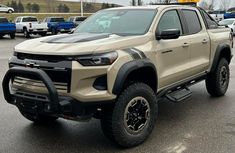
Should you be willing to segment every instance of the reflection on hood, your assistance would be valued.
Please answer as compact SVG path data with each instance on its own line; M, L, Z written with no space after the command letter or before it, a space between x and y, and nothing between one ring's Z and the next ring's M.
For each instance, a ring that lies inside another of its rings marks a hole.
M100 34L96 34L88 33L82 34L78 34L74 33L76 34L65 34L59 35L52 37L49 38L42 41L40 42L51 43L70 43L85 42L92 41L100 39L108 38L111 35L106 33Z

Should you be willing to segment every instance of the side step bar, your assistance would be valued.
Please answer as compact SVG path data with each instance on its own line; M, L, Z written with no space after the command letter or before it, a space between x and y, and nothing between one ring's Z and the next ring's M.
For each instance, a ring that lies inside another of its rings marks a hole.
M205 74L190 80L186 81L182 83L182 82L173 86L167 88L158 92L157 97L157 98L161 99L162 98L166 98L173 102L179 102L191 96L192 94L192 93L188 87L189 87L201 81L205 80L205 79L207 75Z
M188 98L192 95L192 93L189 88L185 87L187 88L179 89L177 90L166 94L165 97L171 101L174 102L179 102Z

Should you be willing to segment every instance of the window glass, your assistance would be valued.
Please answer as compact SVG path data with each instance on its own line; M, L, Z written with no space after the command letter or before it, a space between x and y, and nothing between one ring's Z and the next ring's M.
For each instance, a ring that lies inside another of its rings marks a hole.
M149 29L156 14L156 10L154 9L144 10L146 9L121 9L119 10L107 10L101 11L90 17L78 27L75 31L75 33L107 33L121 35L125 36L132 35L142 35L146 33Z
M65 22L64 18L51 18L51 21L49 22Z
M0 23L8 23L8 20L5 18L0 18Z
M186 34L194 34L200 32L202 28L200 22L196 11L190 10L183 10L184 15L186 22L186 23L188 26L188 33Z
M176 29L180 30L180 31L182 35L182 28L178 13L177 12L176 10L172 10L170 11L166 11L168 12L164 13L159 22L157 30L158 32L170 29Z
M201 11L203 15L205 18L207 25L209 29L213 29L218 28L218 26L217 22L213 20L211 16L209 16L202 8Z
M33 17L24 17L22 21L23 22L37 22L37 19Z

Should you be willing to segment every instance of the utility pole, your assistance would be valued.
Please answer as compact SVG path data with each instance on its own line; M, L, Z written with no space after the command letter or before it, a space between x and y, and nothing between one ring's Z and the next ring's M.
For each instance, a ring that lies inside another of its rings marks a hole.
M80 0L81 4L81 16L83 17L84 16L83 9L83 0Z

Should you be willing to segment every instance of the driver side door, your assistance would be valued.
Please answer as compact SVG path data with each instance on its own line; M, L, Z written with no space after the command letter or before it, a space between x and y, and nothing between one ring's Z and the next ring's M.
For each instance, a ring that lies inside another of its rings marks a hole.
M158 33L164 30L175 29L180 30L181 34L179 38L175 39L167 39L155 40L156 60L158 64L157 67L159 78L159 88L161 88L175 83L190 76L190 42L190 38L189 37L184 35L184 29L179 12L175 9L173 10L168 10L163 13L161 17L157 26L156 33Z

